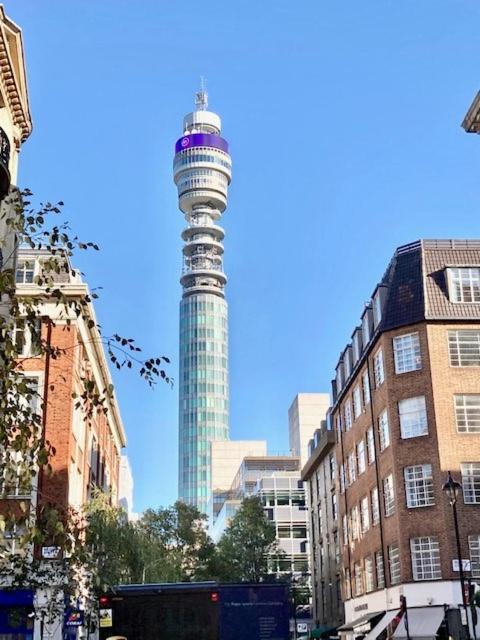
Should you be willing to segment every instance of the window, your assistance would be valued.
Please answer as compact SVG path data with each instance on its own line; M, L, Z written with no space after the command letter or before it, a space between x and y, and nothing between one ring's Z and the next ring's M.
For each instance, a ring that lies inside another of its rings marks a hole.
M363 396L364 400L364 404L366 405L370 403L370 394L369 379L368 370L365 370L362 375Z
M32 326L31 322L27 328L25 320L20 319L14 324L12 339L16 347L16 351L19 356L27 357L39 355L40 351L41 325L39 318Z
M448 339L450 362L451 366L459 367L476 366L480 366L480 330L457 330L455 331L448 331Z
M412 508L434 505L434 496L432 470L431 464L418 465L404 468L404 471L407 507Z
M377 579L377 588L385 588L385 577L384 570L383 555L381 551L375 553L375 559Z
M395 366L395 372L399 374L421 369L422 365L421 359L419 335L417 332L409 334L398 336L393 339L394 358Z
M340 492L343 494L345 491L346 480L345 465L343 462L340 467L340 475L339 473L340 479Z
M360 525L360 517L359 506L354 506L351 512L352 532L352 540L356 540L360 539L361 528Z
M356 385L353 391L353 404L354 418L356 419L361 415L362 411L361 391L359 385Z
M439 544L437 538L433 537L419 537L410 539L413 580L431 580L441 578L440 556L439 549Z
M368 497L364 497L361 501L361 523L362 533L366 533L370 528L369 505L369 501Z
M352 410L351 401L347 400L344 407L345 421L345 430L348 431L352 426Z
M375 460L375 449L374 436L374 432L371 426L367 431L366 439L367 441L367 450L368 464L372 464Z
M373 566L373 562L372 557L368 557L364 559L365 579L365 590L367 593L374 590L374 581Z
M363 344L365 347L368 343L370 339L369 315L369 314L370 313L366 312L362 319L362 338Z
M377 327L381 320L382 314L382 306L381 302L380 291L377 291L377 292L373 300L373 309L374 323L375 327Z
M323 520L322 507L320 503L318 506L318 528L320 539L323 535Z
M378 524L380 520L379 498L378 493L378 488L375 487L371 492L371 497L372 519L372 524L373 526Z
M34 275L34 261L19 261L16 271L16 276L15 281L19 284L28 284L33 283Z
M343 540L343 544L346 546L348 543L348 531L347 516L345 513L342 518L342 522Z
M410 398L403 400L398 403L400 424L401 436L404 439L422 436L428 434L428 427L426 409L425 396Z
M476 267L468 268L452 268L448 269L449 275L449 284L450 300L453 302L461 302L465 303L480 302L480 268Z
M388 414L386 408L379 416L378 421L379 435L380 447L380 451L384 450L388 447L390 443L390 439L388 419Z
M32 478L31 474L32 458L28 459L28 454L19 452L11 452L7 459L5 452L0 450L0 461L1 465L0 478L0 498L13 498L17 499L21 497L29 498L32 490Z
M335 454L331 453L329 457L330 478L332 482L334 482L336 477L336 463Z
M356 459L355 452L351 452L348 456L347 461L348 466L349 484L352 484L356 479Z
M476 578L480 577L480 535L471 535L468 537L471 567L471 576Z
M356 444L357 458L357 466L359 475L365 472L366 467L365 456L365 445L363 440Z
M342 387L342 380L341 365L339 365L337 369L336 378L336 388L338 394L341 391Z
M468 394L470 395L455 395L455 405L457 429L458 433L480 433L480 395Z
M332 511L332 516L333 520L336 520L338 516L337 498L336 494L333 494L331 497Z
M393 481L393 477L390 473L390 475L383 479L384 504L385 514L386 518L391 515L395 512L395 501Z
M399 549L397 544L388 546L388 551L389 567L391 584L394 585L400 583L400 566Z
M380 387L383 383L385 378L384 377L384 369L383 352L381 348L374 356L374 375L376 388Z
M464 502L466 504L480 504L480 462L472 462L470 463L462 463L461 466L462 482Z
M355 563L354 568L354 576L355 592L355 596L359 596L363 594L363 575L362 568L360 563Z
M350 570L347 568L345 571L344 590L345 600L347 600L351 598L351 585Z

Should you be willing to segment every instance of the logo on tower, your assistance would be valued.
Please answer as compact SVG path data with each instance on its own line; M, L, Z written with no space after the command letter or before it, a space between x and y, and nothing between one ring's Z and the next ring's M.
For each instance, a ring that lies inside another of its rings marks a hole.
M184 148L188 146L190 141L191 140L187 137L184 137L181 141L181 146Z

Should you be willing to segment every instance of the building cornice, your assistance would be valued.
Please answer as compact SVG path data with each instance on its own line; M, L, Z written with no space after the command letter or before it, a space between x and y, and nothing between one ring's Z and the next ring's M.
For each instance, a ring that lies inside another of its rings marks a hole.
M301 472L301 479L304 481L309 479L316 469L319 463L335 445L335 432L331 430L324 430L321 434L318 444L308 459Z
M32 123L29 104L24 57L24 50L21 29L11 20L6 16L4 8L0 4L0 87L5 98L14 123L19 129L21 142L24 142L29 136L32 131ZM8 42L6 29L9 29L15 41L17 61L17 71L12 58L10 48L13 44Z

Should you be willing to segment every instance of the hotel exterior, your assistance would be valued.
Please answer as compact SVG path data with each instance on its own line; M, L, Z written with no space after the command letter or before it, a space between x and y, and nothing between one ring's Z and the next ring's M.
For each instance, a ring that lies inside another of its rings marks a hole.
M433 636L444 623L444 605L458 613L462 601L452 509L442 487L449 471L463 489L457 503L461 550L468 578L480 579L480 240L422 240L397 249L338 362L333 387L330 433L322 436L335 441L336 473L332 485L338 493L337 525L345 624L338 629L341 635L353 638L362 633L372 640L398 619L401 595L416 612L410 616L410 637L419 636L414 627L424 621ZM317 465L314 451L303 474L312 477ZM314 564L315 585L323 578ZM406 630L399 628L394 637L402 637Z

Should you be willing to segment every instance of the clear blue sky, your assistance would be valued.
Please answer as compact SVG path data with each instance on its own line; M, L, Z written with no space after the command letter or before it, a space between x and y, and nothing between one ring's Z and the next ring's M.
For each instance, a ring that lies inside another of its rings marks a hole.
M5 0L6 11L24 28L34 132L23 151L20 181L44 199L64 199L71 223L84 238L99 242L102 253L80 258L90 284L105 287L97 309L104 328L136 337L150 353L172 356L171 375L177 376L179 278L182 225L171 170L174 142L181 134L182 116L191 109L200 74L207 77L211 108L221 115L235 165L228 210L224 218L230 311L231 437L268 439L271 453L288 451L287 409L296 392L329 390L334 364L396 246L423 237L480 237L480 137L465 134L459 126L479 86L480 4L471 0L339 0L195 1L61 0ZM161 384L154 393L131 374L116 377L136 483L136 509L173 502L177 488L177 390Z

